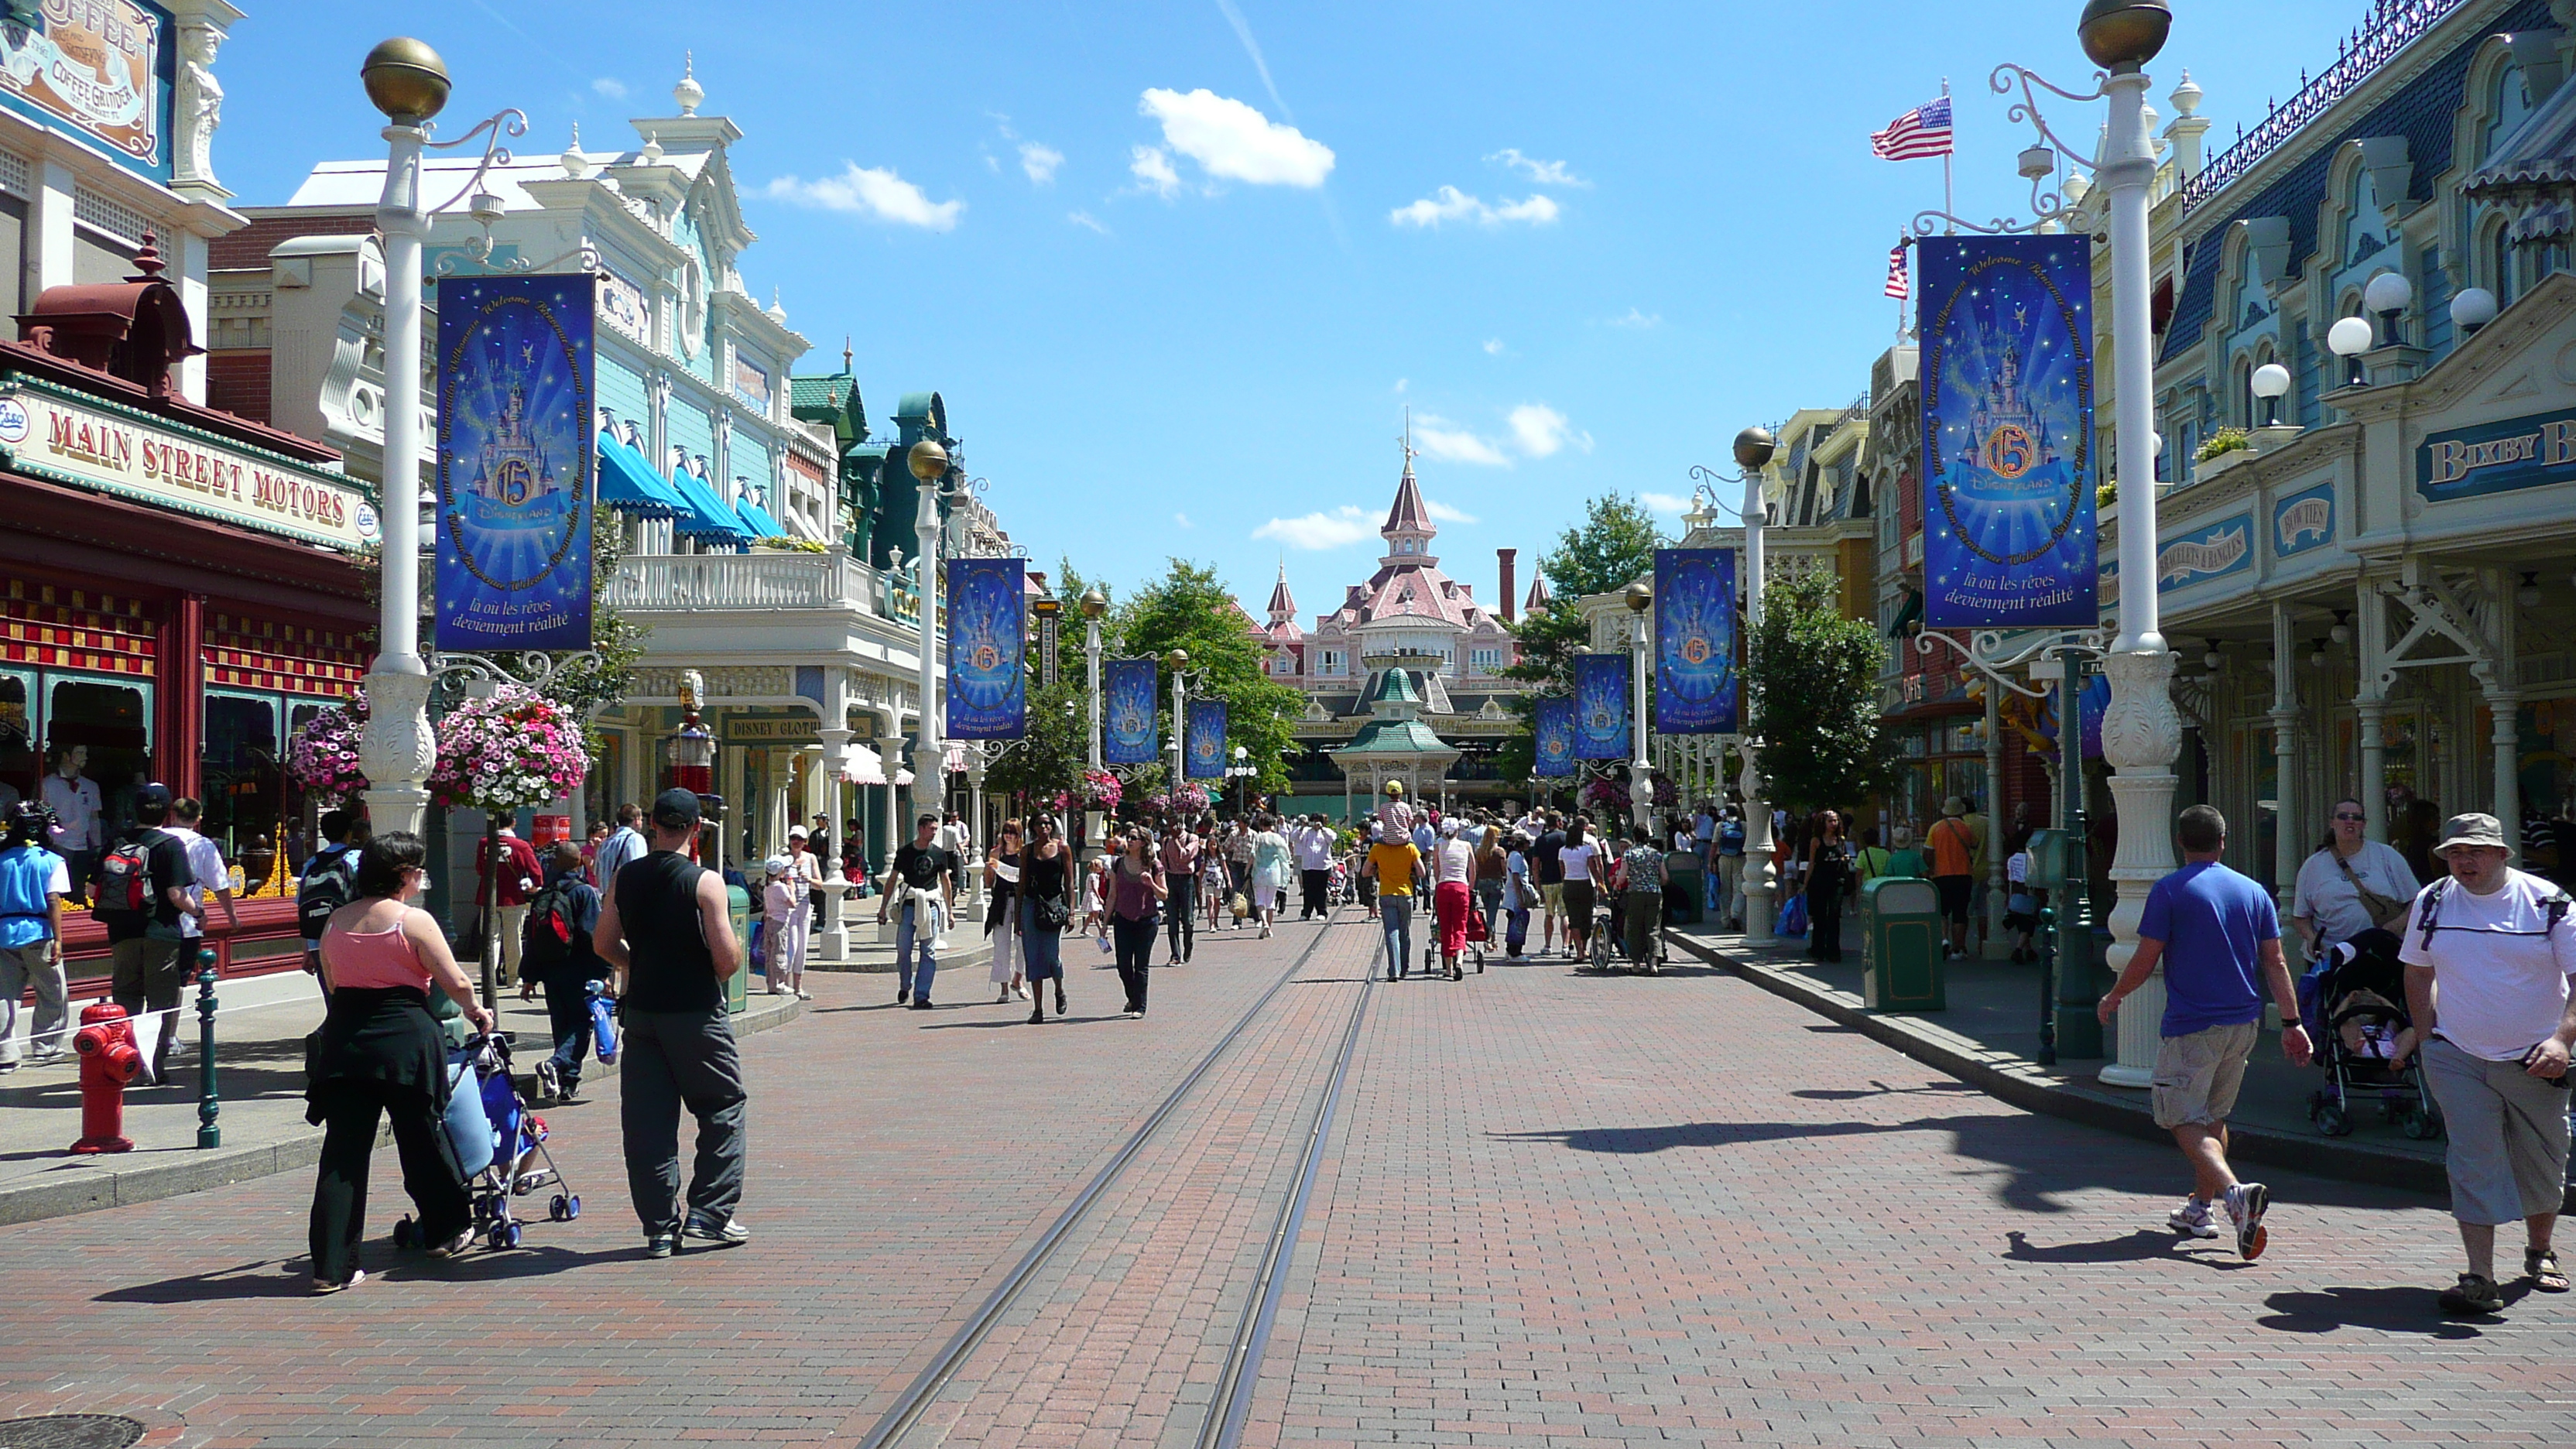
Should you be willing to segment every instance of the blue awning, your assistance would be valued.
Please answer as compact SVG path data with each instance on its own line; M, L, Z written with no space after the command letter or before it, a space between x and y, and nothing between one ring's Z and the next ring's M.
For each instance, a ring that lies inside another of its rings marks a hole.
M746 493L736 504L736 514L755 539L786 536L786 529Z
M706 484L684 471L671 476L670 481L686 506L675 520L674 531L679 535L746 545L753 536Z
M687 506L675 490L650 467L641 455L623 443L603 436L598 445L599 464L597 493L600 503L649 517L671 517L685 512Z

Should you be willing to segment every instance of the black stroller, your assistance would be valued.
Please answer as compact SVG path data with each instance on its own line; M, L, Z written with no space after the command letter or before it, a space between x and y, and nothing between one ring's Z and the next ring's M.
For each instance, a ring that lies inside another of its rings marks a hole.
M2320 965L2301 981L2302 1013L2318 1025L2315 1062L2325 1071L2326 1083L2311 1097L2311 1123L2324 1136L2351 1134L2356 1100L2377 1097L2383 1121L2394 1122L2409 1139L2429 1140L2442 1134L2442 1121L2416 1055L2402 1069L2389 1066L2397 1036L2411 1025L2406 1009L2398 937L2374 928L2332 948Z

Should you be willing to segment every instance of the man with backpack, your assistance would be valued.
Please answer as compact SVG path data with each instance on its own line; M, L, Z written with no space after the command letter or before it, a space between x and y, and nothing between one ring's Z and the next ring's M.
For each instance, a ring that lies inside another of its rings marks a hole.
M148 782L135 792L135 823L118 832L98 858L95 870L95 915L105 927L112 951L112 997L131 1016L175 1010L187 975L183 918L203 919L203 908L192 899L189 887L195 878L184 843L165 829L174 798L166 786ZM159 1038L151 1075L161 1078L175 1033L167 1022L137 1028L146 1040Z
M590 999L594 988L603 988L607 969L595 953L591 939L601 911L601 894L583 879L580 849L568 841L551 846L545 861L546 883L528 904L520 956L521 998L532 1000L540 984L545 990L554 1051L536 1067L539 1100L570 1102L576 1098L583 1062L592 1047L593 1026Z
M320 975L320 941L331 914L354 898L356 869L369 833L367 821L352 809L341 807L322 812L318 826L326 844L305 863L299 875L296 905L299 933L304 941L307 974Z

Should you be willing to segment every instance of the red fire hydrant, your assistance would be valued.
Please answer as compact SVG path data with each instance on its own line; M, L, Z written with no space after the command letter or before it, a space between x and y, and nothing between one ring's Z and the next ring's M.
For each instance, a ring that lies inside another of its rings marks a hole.
M69 1148L70 1153L82 1155L132 1151L133 1143L121 1134L124 1087L140 1073L141 1055L131 1023L123 1009L112 1001L99 1001L82 1010L81 1028L74 1036L74 1049L81 1059L82 1137Z

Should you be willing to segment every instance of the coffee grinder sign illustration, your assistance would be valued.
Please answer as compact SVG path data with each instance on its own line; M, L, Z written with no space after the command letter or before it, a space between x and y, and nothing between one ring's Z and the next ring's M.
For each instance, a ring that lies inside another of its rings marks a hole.
M127 0L45 0L33 5L13 3L0 32L0 101L47 124L66 125L106 148L121 163L148 176L166 180L172 173L170 110L175 59L170 42L174 32L168 13L156 5Z
M2091 625L2097 617L2089 248L2084 236L1922 238L1919 242L1925 478L1925 624L1932 628Z
M439 421L436 644L442 650L587 649L591 641L591 544L594 279L590 276L452 277L439 283Z

